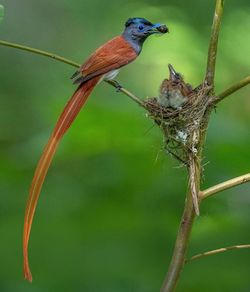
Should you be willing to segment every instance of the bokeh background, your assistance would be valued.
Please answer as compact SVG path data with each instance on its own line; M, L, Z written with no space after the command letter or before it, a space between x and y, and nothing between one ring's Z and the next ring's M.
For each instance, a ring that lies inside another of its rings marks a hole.
M114 292L150 292L159 291L169 263L183 206L187 179L185 170L162 151L162 135L142 109L104 82L96 90L64 139L55 158L44 185L32 229L30 245L30 259L34 280L32 285L22 279L22 233L24 210L28 191L35 167L45 144L62 109L74 89L69 78L75 69L68 65L43 57L0 46L0 274L0 291L63 291ZM152 21L165 23L169 26L170 34L162 37L152 37L145 43L144 50L137 61L123 69L118 78L121 83L140 97L155 96L162 80L167 74L167 64L172 63L192 85L197 85L203 79L206 63L206 56L215 1L115 0L52 0L35 1L31 0L2 0L0 4L5 5L5 19L0 25L0 39L21 43L56 53L81 63L94 49L122 31L124 22L131 16L142 16ZM249 118L250 110L250 88L244 88L220 104L211 119L205 152L204 188L249 171L250 153L249 149L250 139ZM250 242L250 185L246 184L220 194L205 201L201 208L201 215L195 224L188 255L220 247ZM248 75L250 66L250 9L249 0L226 1L219 46L215 89L219 92L234 82ZM210 291L245 292L250 291L250 250L240 250L201 259L185 266L177 291L182 292Z

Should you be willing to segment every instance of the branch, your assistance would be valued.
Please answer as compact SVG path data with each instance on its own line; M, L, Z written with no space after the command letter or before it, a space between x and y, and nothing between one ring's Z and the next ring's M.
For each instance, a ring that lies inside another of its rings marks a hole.
M170 292L175 291L176 286L178 281L185 261L185 257L192 228L195 216L195 212L193 202L191 189L187 192L187 197L185 206L178 232L175 244L175 246L171 261L162 287L160 292Z
M230 87L215 97L215 103L217 103L219 102L228 96L229 96L238 90L249 84L250 84L250 76L248 76L243 79L239 81L235 84Z
M81 65L73 61L60 56L49 52L37 49L31 47L18 44L1 40L0 41L0 45L17 49L44 56L72 66L75 67L79 68L80 66ZM126 95L135 102L141 106L145 108L144 102L126 89L122 87L118 90ZM107 83L108 83L114 87L116 87L115 83L114 83L107 81Z
M226 247L213 250L198 254L193 256L185 261L185 263L189 263L191 261L198 259L202 257L216 254L221 253L232 250L237 249L245 249L250 248L250 244L245 244L247 245L238 245Z
M67 59L52 53L37 49L22 45L5 41L1 40L0 41L0 45L1 45L13 48L30 52L36 54L45 56L56 60L70 65L79 68L80 66L80 64L79 64Z
M214 85L214 82L215 68L217 51L218 39L221 21L222 14L223 12L224 0L217 0L216 3L215 11L214 16L212 27L212 31L210 41L208 53L207 66L206 75L206 79L207 84L212 86L213 89Z
M250 173L243 175L226 181L211 187L205 190L200 192L200 194L199 198L202 200L217 193L244 183L246 183L250 181Z
M189 188L186 197L186 201L178 232L172 257L171 262L162 287L160 292L170 292L175 291L176 286L180 276L183 266L185 262L185 257L194 221L196 215L193 202L192 189L191 185L189 183ZM194 171L194 177L195 189L198 190L200 189L200 159L196 157L193 157Z
M117 82L114 80L107 80L106 82L116 88L118 92L122 92L135 102L140 106L146 109L147 109L145 105L144 101L143 101L132 93L128 91L128 90L121 86L120 85L118 89L117 86Z

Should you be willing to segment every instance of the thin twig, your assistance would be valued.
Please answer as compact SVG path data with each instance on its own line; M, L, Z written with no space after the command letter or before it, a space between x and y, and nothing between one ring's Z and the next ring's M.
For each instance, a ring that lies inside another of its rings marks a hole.
M36 54L44 56L67 64L77 68L81 67L79 66L81 65L73 61L60 56L49 52L37 49L27 46L14 43L1 40L0 41L0 45L9 47L21 50L30 52ZM126 89L122 87L119 91L123 93L129 97L135 102L141 106L145 108L144 102L139 98L137 97L132 93ZM107 81L107 83L108 83L114 87L116 86L110 82Z
M250 173L243 175L226 181L211 187L205 190L200 192L199 198L202 200L217 193L244 183L246 183L250 181Z
M55 54L45 51L37 49L31 47L18 44L1 40L0 41L0 45L1 45L17 49L30 52L36 54L48 57L56 60L70 65L79 68L80 66L80 64Z
M248 76L243 79L239 81L233 85L231 86L227 89L219 94L215 97L215 103L217 103L219 102L228 96L229 96L238 90L249 84L250 84L250 76Z
M207 62L206 79L207 84L212 86L213 89L214 85L215 67L216 62L217 50L218 40L220 28L221 21L221 17L223 12L224 0L217 0L216 2L216 6L214 16L212 27L212 31L210 41L208 55Z
M146 109L145 103L139 98L132 93L128 91L128 90L121 86L117 89L118 92L122 92L123 93L129 97L135 102L142 107ZM116 88L117 88L116 86L117 82L114 80L107 80L106 82Z
M250 244L245 244L247 245L238 245L226 247L213 250L198 254L193 256L185 261L185 263L189 263L191 261L198 259L202 257L216 254L223 253L227 251L238 249L248 249L250 248Z

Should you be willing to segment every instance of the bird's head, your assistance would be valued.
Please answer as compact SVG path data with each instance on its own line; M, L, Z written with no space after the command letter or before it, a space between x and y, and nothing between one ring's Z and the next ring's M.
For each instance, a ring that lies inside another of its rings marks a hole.
M127 36L130 36L131 39L137 40L142 42L149 36L153 34L163 34L168 32L169 31L166 25L157 23L158 24L154 24L147 20L143 18L135 17L137 18L130 18L126 21L125 26L124 34Z

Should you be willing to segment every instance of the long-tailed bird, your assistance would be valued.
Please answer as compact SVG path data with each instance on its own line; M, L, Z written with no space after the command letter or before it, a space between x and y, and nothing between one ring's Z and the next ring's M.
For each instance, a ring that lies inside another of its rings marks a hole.
M128 64L137 58L141 51L143 44L147 37L153 34L164 33L168 32L168 28L164 25L158 24L154 24L143 18L129 18L125 24L125 28L122 34L112 39L96 50L79 69L73 75L74 83L80 84L66 105L58 120L50 138L45 148L37 166L31 185L25 212L23 239L24 275L28 281L32 282L32 275L29 267L28 254L28 245L32 222L37 203L42 186L48 170L59 143L65 133L69 128L94 88L101 80L111 80L115 78L120 68ZM120 88L118 82L116 87Z

